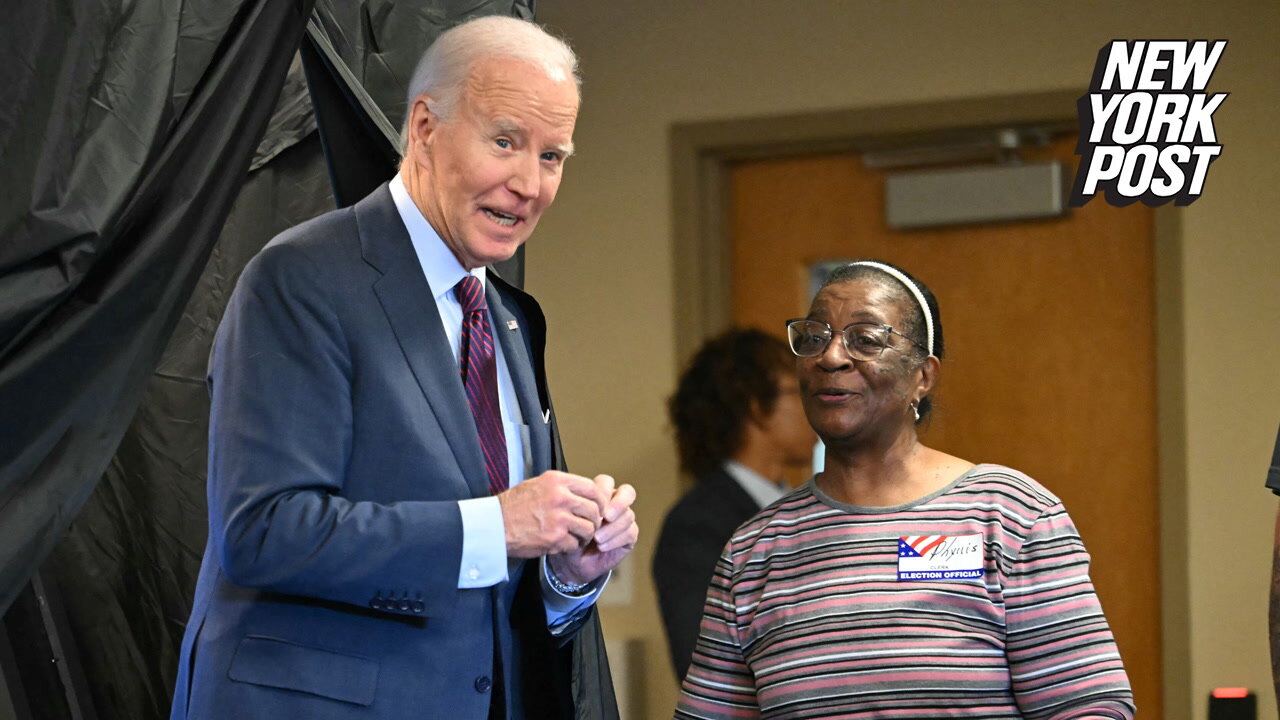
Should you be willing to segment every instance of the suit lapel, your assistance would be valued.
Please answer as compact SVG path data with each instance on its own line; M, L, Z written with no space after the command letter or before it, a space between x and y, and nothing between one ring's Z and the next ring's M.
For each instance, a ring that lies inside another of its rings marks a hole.
M383 273L373 288L419 387L436 417L472 497L481 497L489 494L478 433L459 374L458 366L451 350L435 305L434 294L424 276L408 235L387 187L383 186L357 204L355 209L365 261Z
M514 301L509 307L498 282L493 282L494 274L490 270L487 297L491 316L494 322L493 331L499 340L520 406L519 411L523 423L528 426L532 466L531 476L550 468L550 439L537 388L537 383L525 334L530 330L515 312Z
M741 518L735 525L754 515L762 509L756 501L729 472L720 467L705 480L713 482L718 489L717 493L723 506L734 510Z
M555 410L549 394L545 366L546 324L544 315L536 300L529 295L505 282L501 277L495 273L490 275L490 282L496 285L504 294L504 303L510 308L522 314L522 333L527 341L532 354L531 358L538 400L538 407L542 410L548 434L551 454L549 468L567 470L559 435Z

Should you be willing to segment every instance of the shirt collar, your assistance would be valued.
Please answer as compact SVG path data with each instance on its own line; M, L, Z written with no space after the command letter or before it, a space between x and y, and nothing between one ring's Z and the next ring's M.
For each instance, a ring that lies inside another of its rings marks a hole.
M725 470L757 503L762 508L769 505L786 494L786 489L778 482L772 481L764 477L750 468L733 460L725 460L723 466Z
M414 249L434 297L438 301L444 296L453 297L453 289L467 272L453 253L426 219L409 195L401 176L397 174L389 183L389 189L398 212L408 232ZM481 266L469 272L481 281L482 287L487 287L486 267Z

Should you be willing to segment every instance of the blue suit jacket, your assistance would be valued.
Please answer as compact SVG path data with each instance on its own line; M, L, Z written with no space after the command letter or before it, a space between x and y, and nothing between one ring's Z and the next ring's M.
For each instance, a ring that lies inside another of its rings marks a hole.
M535 563L511 568L522 580L484 589L458 590L462 529L457 500L488 495L478 433L430 290L386 185L354 206L327 214L274 238L244 269L219 329L210 359L209 540L183 645L171 718L486 718L492 694L500 691L513 717L616 717L616 710L594 609L580 617L566 642L547 633ZM487 298L528 432L533 475L562 464L542 363L546 324L535 301L491 274Z

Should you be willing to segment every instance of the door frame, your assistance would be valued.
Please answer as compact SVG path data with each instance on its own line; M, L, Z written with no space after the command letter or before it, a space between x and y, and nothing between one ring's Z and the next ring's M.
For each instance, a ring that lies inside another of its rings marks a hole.
M728 166L735 161L885 149L922 141L941 142L960 132L1032 125L1053 130L1078 131L1076 100L1088 91L1077 89L763 117L739 118L676 124L671 128L670 149L675 270L676 328L677 366L683 366L705 340L728 327L731 318ZM1166 720L1190 720L1192 707L1189 614L1190 587L1189 576L1184 341L1183 249L1180 214L1171 204L1154 209L1158 477L1163 710Z

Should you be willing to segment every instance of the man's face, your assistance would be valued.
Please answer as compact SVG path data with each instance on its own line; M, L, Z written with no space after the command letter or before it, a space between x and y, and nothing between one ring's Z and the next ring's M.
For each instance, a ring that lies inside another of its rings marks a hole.
M572 150L572 135L580 99L573 78L552 79L543 68L526 62L504 58L488 58L475 63L451 118L445 122L427 110L423 95L411 106L410 143L406 156L405 184L417 205L464 267L470 269L509 259L532 232L545 209L555 200L565 159Z

